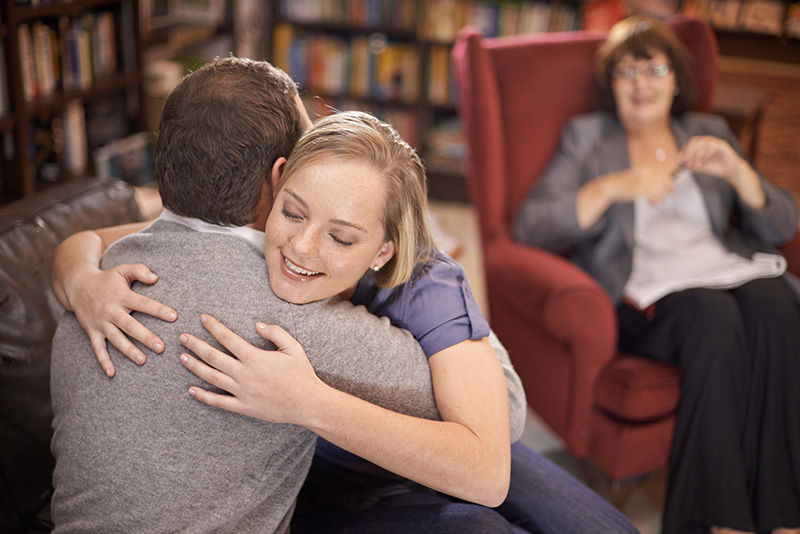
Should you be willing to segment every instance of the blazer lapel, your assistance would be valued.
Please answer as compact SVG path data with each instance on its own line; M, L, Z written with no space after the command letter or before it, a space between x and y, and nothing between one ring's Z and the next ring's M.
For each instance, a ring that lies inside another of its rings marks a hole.
M720 179L712 176L696 173L695 178L700 189L709 214L710 221L716 234L720 235L726 225L722 219L722 214L729 213L724 204L725 195L720 190ZM689 120L691 115L687 114L680 118L672 116L671 123L672 129L679 147L682 148L688 141L693 136L698 134L696 126L696 122Z
M610 118L605 123L601 135L605 142L597 144L603 148L595 153L597 163L596 176L601 176L612 172L616 172L630 167L627 139L623 126L616 118ZM628 250L633 249L634 206L632 202L613 205L609 210L615 214L607 219L614 221L623 242Z

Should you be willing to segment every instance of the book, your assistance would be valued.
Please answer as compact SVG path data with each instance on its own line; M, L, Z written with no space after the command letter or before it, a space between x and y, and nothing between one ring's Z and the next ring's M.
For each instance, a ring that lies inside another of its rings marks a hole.
M784 5L781 0L745 0L741 7L740 22L741 28L749 31L773 35L781 35L783 30Z
M103 12L97 14L92 22L91 33L91 37L92 65L95 78L100 79L107 77L114 73L117 70L114 28L114 16L111 11Z
M274 65L291 75L291 53L294 37L294 33L293 26L284 22L279 22L274 25L272 40L273 45L272 57L272 61Z
M391 101L414 102L418 99L419 79L419 54L417 49L413 44L405 42L394 42L386 44L380 52L376 54L373 95L380 100Z
M64 161L65 168L70 176L83 176L87 171L88 163L86 129L85 113L83 103L77 99L73 99L67 104L62 116Z
M37 98L39 93L36 75L36 70L33 46L33 40L30 26L26 23L23 23L18 26L18 41L21 67L23 92L25 100L29 102Z
M374 58L369 46L369 41L367 36L361 35L353 38L350 43L349 60L349 84L348 91L351 96L355 98L364 98L368 97L370 89L370 81L372 77L372 69L374 65Z
M548 31L550 16L550 4L543 2L532 2L523 4L520 11L520 18L518 28L518 34L531 34L542 33Z
M445 105L451 103L450 92L450 47L443 45L433 45L430 50L429 56L428 91L428 100L435 105Z
M36 179L49 182L58 182L61 178L61 167L60 162L63 143L62 123L60 117L35 116L30 120L28 129L29 135L28 149L29 157L35 169L35 175Z
M473 1L469 3L468 20L469 24L477 26L482 32L485 37L494 37L500 35L500 6L495 2Z
M800 2L796 1L788 5L785 20L785 32L788 37L800 38Z
M0 117L7 115L10 111L10 106L9 89L7 81L5 51L4 41L0 40Z
M56 69L54 65L58 62L57 51L53 49L54 31L40 20L34 21L31 28L32 36L33 54L39 94L40 97L45 97L53 93L56 88Z
M467 160L467 150L466 135L459 117L452 117L438 122L426 132L426 143L428 148L425 160L426 167L455 172L466 172Z
M587 0L583 2L583 24L582 29L585 31L593 31L605 33L609 31L612 26L624 18L624 6L622 0Z

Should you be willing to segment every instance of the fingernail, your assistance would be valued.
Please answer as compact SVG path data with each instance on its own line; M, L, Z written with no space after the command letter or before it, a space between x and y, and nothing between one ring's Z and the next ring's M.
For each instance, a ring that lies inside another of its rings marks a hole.
M145 362L145 356L141 353L139 353L135 355L135 359L137 363L142 364Z
M171 311L168 311L166 315L166 319L170 321L175 320L177 316L175 312Z
M179 339L182 344L185 344L187 341L188 343L188 337L184 334L180 336Z
M189 359L188 356L189 355L183 354L180 357L180 361L183 363L187 363Z
M146 277L149 280L155 280L158 278L157 275L151 272L147 274Z
M194 388L190 388L189 390L189 394L194 397L195 395L196 397L196 392Z
M163 349L163 345L159 342L157 342L153 344L153 350L157 352L161 352Z
M206 315L201 315L200 319L201 323L206 323L207 319L208 319Z
M258 329L262 329L262 330L266 328L267 326L266 324L262 322L258 322L256 326L257 326Z
M113 372L111 368L105 368L105 372L109 378L113 376Z

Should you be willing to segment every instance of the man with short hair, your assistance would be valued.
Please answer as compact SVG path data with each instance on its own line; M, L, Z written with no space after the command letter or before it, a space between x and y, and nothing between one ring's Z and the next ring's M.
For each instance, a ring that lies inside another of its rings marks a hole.
M98 366L89 363L93 347L74 315L65 313L53 342L51 385L55 417L52 449L56 458L53 505L56 532L287 532L297 494L311 462L316 435L296 425L270 423L214 409L193 399L186 390L203 383L181 365L179 336L186 331L219 346L200 326L200 314L210 312L226 324L241 327L265 320L283 326L304 346L319 376L332 386L398 412L438 419L426 358L412 336L359 308L335 299L298 307L276 298L269 288L263 254L263 231L272 196L270 174L279 159L287 155L308 122L293 84L286 74L266 63L229 57L203 67L183 79L164 104L155 156L156 176L166 210L152 225L113 244L103 256L102 269L142 262L160 274L158 285L137 285L137 292L174 306L180 316L171 324L143 315L136 318L167 342L166 352L141 369L113 348L109 353L120 372L110 381ZM274 349L252 329L241 337L261 348Z

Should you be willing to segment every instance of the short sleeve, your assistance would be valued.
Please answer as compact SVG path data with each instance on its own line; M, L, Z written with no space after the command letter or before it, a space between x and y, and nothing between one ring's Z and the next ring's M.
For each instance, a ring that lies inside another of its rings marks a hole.
M462 266L447 256L441 255L421 269L405 288L404 302L405 328L409 330L419 342L428 357L448 347L469 339L481 339L489 335L489 326L477 304Z

